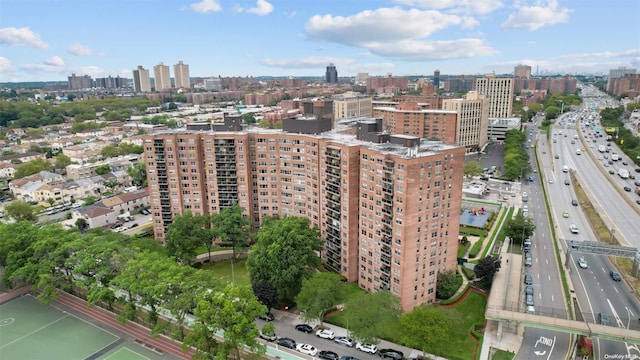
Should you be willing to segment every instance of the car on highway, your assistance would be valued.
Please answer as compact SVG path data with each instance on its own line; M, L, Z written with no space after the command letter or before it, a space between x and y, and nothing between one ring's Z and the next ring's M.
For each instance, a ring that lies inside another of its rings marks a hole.
M357 343L356 346L356 348L357 350L372 354L375 354L378 350L376 345L370 344Z
M571 203L573 206L577 206L579 205L577 200L576 199L572 199Z
M530 274L526 274L524 279L524 283L527 285L532 285L533 283L532 276Z
M319 352L318 353L317 357L321 359L328 360L339 360L340 358L340 356L336 353L332 351L323 350Z
M567 178L564 182L565 185L570 185L570 182Z
M547 181L551 184L555 183L553 182L555 181L551 178Z
M622 161L622 164L625 166L629 165L628 164L628 162L626 161Z
M569 218L569 213L568 211L564 211L563 213L563 217L565 218Z
M354 342L353 340L345 336L339 336L334 338L334 342L344 345L348 347L353 347L355 343Z
M607 171L610 173L608 174L614 175L615 173L615 171L611 169L612 170Z
M382 358L398 360L402 360L404 357L404 353L398 350L392 349L380 349L378 353L378 355Z
M602 312L601 311L598 315L598 323L604 325L610 325L610 323L611 323L609 314Z
M313 328L309 325L305 324L299 324L295 326L295 330L307 333L311 333L313 332Z
M640 199L637 199L636 201L637 202L635 203L640 205Z
M297 345L295 341L295 340L288 338L284 337L276 340L276 342L278 345L286 347L286 348L295 349Z
M577 225L572 223L571 225L570 223L570 230L572 234L577 234L579 233L579 229L578 229Z
M554 159L559 159L559 155L556 154L554 157Z
M626 186L625 185L623 189L627 192L631 192L632 189L630 188L632 187Z
M621 281L621 277L619 273L613 270L612 269L609 273L610 276L613 280L618 282Z
M296 350L306 355L313 356L315 356L318 352L317 348L309 344L307 344L301 343L296 346Z
M584 269L588 268L588 265L586 260L582 257L581 256L578 260L578 263L579 267Z
M327 329L321 329L316 332L316 336L317 336L324 339L334 339L335 337L335 332L331 330Z

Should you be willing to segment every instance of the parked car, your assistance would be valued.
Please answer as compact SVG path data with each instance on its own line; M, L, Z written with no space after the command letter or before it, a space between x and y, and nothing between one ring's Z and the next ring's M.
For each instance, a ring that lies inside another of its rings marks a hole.
M273 321L274 319L274 317L272 313L269 312L263 315L259 316L259 318L265 321Z
M610 273L609 272L611 278L615 281L621 281L621 277L619 273L613 270L611 270Z
M374 354L378 351L377 347L375 345L371 344L367 344L357 343L356 345L356 349L367 353Z
M334 339L335 337L335 332L331 330L327 329L321 329L316 332L316 336L326 339Z
M354 345L354 341L351 339L347 337L344 336L334 337L334 342L350 347L353 347Z
M534 304L534 300L533 295L526 295L526 305L529 306L533 306Z
M534 291L533 286L531 285L526 285L525 288L525 294L528 295L533 295Z
M276 340L276 342L278 345L286 347L286 348L295 349L297 344L296 344L295 340L288 338L284 337L286 338L280 338Z
M278 338L277 337L275 334L271 335L265 334L261 332L260 333L259 337L267 341L274 341Z
M128 229L131 229L136 227L140 225L139 224L134 222L135 223L132 223L128 225Z
M360 360L359 358L351 356L348 356L344 355L346 356L341 356L339 360Z
M403 352L393 349L380 349L378 355L383 358L398 360L403 360L404 356Z
M299 324L295 326L295 330L307 333L311 333L313 332L313 328L310 326L306 324Z
M317 357L321 359L328 360L339 360L340 358L338 354L332 351L329 351L323 350L318 353Z
M309 344L307 344L301 343L303 344L299 344L296 346L296 350L306 355L315 356L318 352L317 348Z
M525 274L524 283L527 285L531 285L533 284L532 277L531 275L527 274L526 276Z

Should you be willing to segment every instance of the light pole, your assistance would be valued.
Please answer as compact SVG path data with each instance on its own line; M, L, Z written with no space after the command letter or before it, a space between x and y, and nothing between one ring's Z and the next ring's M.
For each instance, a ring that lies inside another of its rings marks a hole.
M556 100L557 102L561 102L561 114L563 114L564 106L564 101L562 100Z

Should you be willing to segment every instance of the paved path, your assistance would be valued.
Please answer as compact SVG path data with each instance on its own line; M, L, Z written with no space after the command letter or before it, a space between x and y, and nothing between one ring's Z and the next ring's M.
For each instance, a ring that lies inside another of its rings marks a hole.
M138 324L128 321L124 324L117 320L115 314L109 312L97 306L92 307L88 307L86 301L65 292L59 291L58 303L75 310L129 335L133 338L182 359L190 359L195 353L192 349L186 353L182 351L181 343L162 335L151 337L150 330Z

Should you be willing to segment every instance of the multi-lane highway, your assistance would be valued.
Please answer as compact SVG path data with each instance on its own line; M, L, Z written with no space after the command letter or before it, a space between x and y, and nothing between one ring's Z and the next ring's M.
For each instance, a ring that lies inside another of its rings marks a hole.
M603 217L608 217L615 226L615 236L638 241L638 229L631 224L638 222L637 214L621 196L606 177L612 176L598 168L601 164L594 163L591 157L583 151L578 156L577 149L591 150L588 143L582 143L583 137L579 137L574 124L567 121L571 114L565 117L563 126L553 128L551 151L541 157L543 172L547 178L548 194L559 239L598 241L581 209L581 205L575 206L570 202L576 199L572 184L565 185L565 181L571 181L568 173L563 172L563 167L568 166L596 205L601 207ZM579 303L583 318L588 322L599 322L604 313L610 320L610 325L629 328L640 316L640 306L623 282L614 281L608 273L613 268L607 257L595 255L574 253L566 265L570 274L571 286ZM629 358L640 355L640 350L637 344L633 344L595 339L595 358L614 358L611 356L625 356ZM583 257L589 266L585 269L577 266L578 257ZM570 224L575 224L579 230L577 234L570 232ZM567 211L568 217L562 215ZM553 184L548 179L554 179Z

